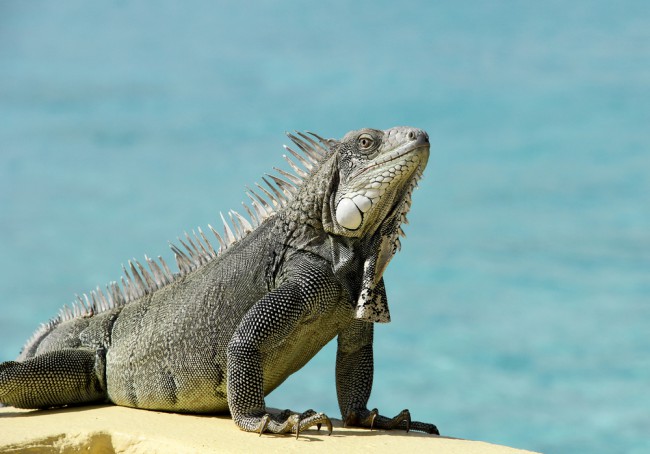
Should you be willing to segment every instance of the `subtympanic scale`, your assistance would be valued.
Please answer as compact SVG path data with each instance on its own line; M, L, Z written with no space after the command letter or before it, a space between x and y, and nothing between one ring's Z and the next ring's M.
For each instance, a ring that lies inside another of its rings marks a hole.
M339 202L336 209L336 219L339 225L349 230L355 230L360 227L363 219L363 213L366 213L372 207L372 200L365 195L357 194L346 194ZM378 197L379 195L378 191L374 190L366 191L367 195ZM367 193L371 191L371 195Z

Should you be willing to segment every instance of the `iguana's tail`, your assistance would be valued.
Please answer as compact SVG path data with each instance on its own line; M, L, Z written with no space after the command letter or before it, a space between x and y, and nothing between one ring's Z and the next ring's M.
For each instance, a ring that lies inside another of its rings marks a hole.
M42 354L21 362L9 361L0 364L0 403L20 408L45 408L98 401L106 399L103 351L95 352L88 349L63 349Z

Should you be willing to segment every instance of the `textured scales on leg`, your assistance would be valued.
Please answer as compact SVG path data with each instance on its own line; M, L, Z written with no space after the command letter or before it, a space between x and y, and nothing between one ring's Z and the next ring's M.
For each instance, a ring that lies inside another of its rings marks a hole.
M232 210L221 215L223 231L208 226L217 241L213 244L200 228L170 244L178 269L175 273L162 258L126 261L121 279L78 297L72 307L63 306L57 317L42 325L27 342L17 360L0 364L0 403L29 408L45 408L107 400L118 405L177 412L200 413L230 412L237 427L250 432L296 434L325 425L331 433L331 422L325 414L316 412L268 414L264 397L307 363L327 342L337 337L336 383L339 406L346 424L372 428L418 430L436 434L435 426L411 421L407 410L389 419L367 409L373 378L373 324L390 321L383 272L401 245L402 228L411 205L411 195L430 157L427 132L412 127L397 127L386 130L364 129L349 132L341 140L325 139L313 133L287 134L297 148L285 147L291 157L284 156L293 172L278 170L246 193L251 203L243 206L248 218Z

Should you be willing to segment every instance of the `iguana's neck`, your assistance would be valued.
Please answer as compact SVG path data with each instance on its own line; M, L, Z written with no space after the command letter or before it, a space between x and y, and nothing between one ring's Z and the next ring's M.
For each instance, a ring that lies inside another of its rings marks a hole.
M304 182L298 192L286 206L278 212L276 234L283 236L285 242L295 248L303 248L309 244L321 243L325 241L327 235L325 231L324 224L331 221L329 202L338 177L337 161L335 156L330 156L319 165Z

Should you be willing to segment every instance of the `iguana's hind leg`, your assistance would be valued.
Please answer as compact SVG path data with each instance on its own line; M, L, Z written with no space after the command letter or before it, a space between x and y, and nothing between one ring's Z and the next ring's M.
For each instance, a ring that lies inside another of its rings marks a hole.
M93 402L106 399L105 380L104 350L93 351L86 349L64 349L45 353L21 362L9 361L0 364L0 402L19 408L46 408L67 405Z

